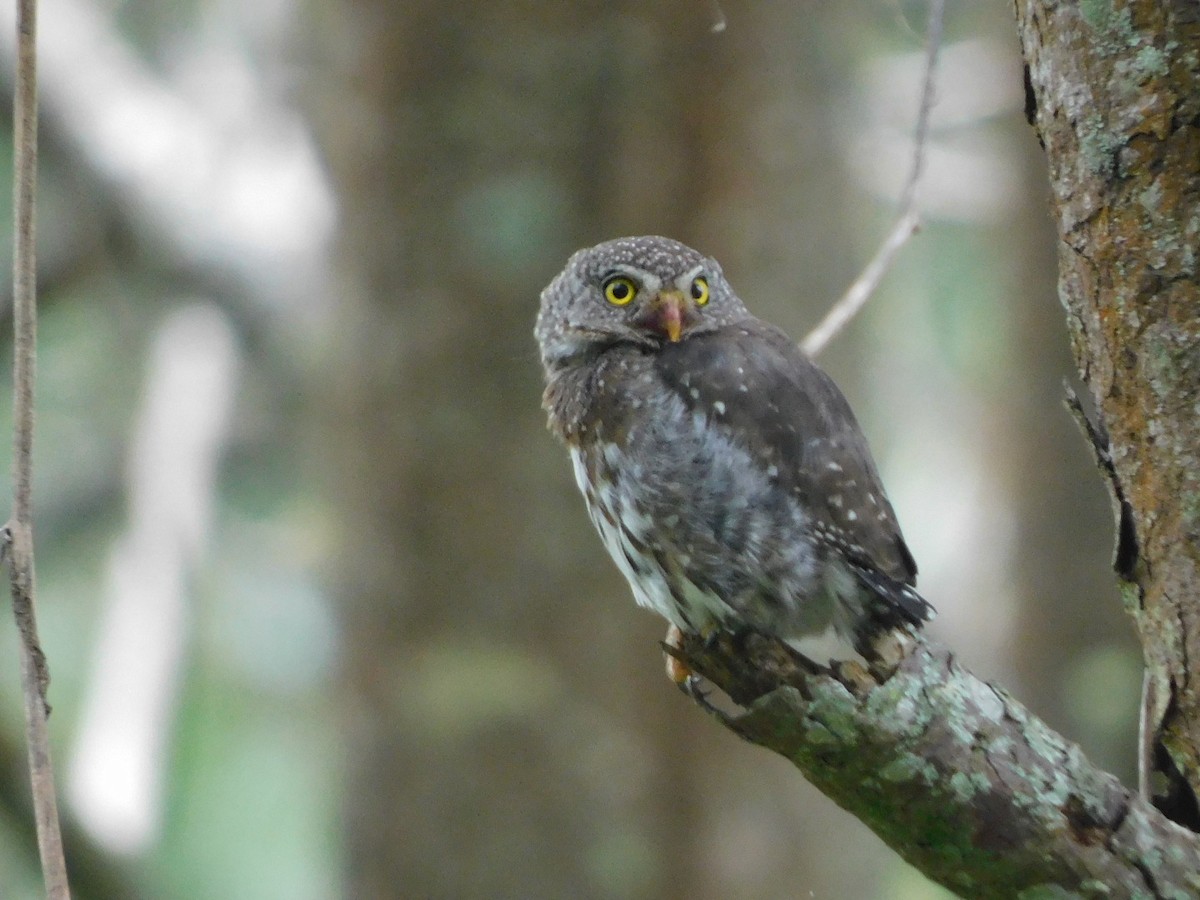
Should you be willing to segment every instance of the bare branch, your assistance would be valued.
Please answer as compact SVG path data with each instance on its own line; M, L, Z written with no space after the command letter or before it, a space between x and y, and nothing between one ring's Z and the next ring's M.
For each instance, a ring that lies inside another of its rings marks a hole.
M871 261L842 297L837 301L822 320L801 342L801 348L811 357L818 355L830 341L864 306L877 289L897 253L919 228L919 217L916 205L916 192L924 167L925 148L928 140L929 122L934 99L934 83L938 54L941 46L944 0L931 0L927 27L924 76L914 138L915 145L910 173L901 194L900 207L896 222Z
M914 208L917 187L924 168L925 151L928 140L929 122L934 101L936 66L942 40L942 30L944 14L944 0L931 0L926 39L926 57L921 97L914 138L915 145L912 167L901 198L901 217Z
M801 342L801 349L811 357L815 357L852 318L859 313L876 290L897 254L919 227L919 219L915 210L909 209L897 221L873 258L843 296L829 311L818 326L811 331Z
M254 87L235 108L224 107L218 112L197 103L184 87L152 69L122 35L111 8L88 0L57 0L41 10L45 27L39 54L42 110L48 125L112 197L119 213L137 238L148 240L197 268L221 272L241 289L274 300L303 296L323 277L324 251L334 225L333 202L299 113L269 87L276 78L245 78ZM96 96L119 98L119 102L96 103ZM130 132L128 121L138 121L139 127ZM0 52L6 52L8 41L0 41Z
M934 880L965 897L1065 896L1096 897L1200 897L1200 837L1172 822L1112 776L1094 767L1074 744L1059 736L1007 693L975 678L958 664L950 652L904 632L883 637L875 646L891 662L839 663L832 669L813 665L777 640L758 635L709 641L688 635L682 653L687 664L727 692L745 710L736 715L715 714L732 731L789 759L811 783L866 824L904 858Z
M14 102L14 265L15 393L14 504L13 517L19 524L31 521L32 452L36 333L36 296L35 199L37 172L36 30L36 0L18 0L18 49L16 87Z
M44 655L38 642L34 603L34 564L32 530L32 456L36 338L36 291L35 204L37 161L36 0L19 0L17 73L14 106L14 357L14 509L4 534L11 582L13 610L21 641L21 671L26 721L29 763L39 849L47 895L54 900L67 900L69 892L57 807L47 727L48 705L45 701L49 678Z

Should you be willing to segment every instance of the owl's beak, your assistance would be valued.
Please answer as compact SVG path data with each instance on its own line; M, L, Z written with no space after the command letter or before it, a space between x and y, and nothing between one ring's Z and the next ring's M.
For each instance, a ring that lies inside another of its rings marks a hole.
M681 292L677 290L663 290L658 293L648 305L642 316L643 323L667 338L671 342L678 342L686 325L692 324L693 312L690 305Z

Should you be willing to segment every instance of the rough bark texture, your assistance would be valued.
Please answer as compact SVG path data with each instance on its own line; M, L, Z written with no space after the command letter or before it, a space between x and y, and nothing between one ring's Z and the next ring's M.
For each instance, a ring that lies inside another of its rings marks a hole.
M1117 502L1119 534L1115 563L1129 610L1137 622L1148 666L1147 719L1154 748L1156 803L1178 821L1200 828L1200 679L1189 679L1189 660L1200 660L1200 290L1197 280L1197 248L1200 243L1200 7L1193 1L1116 3L1104 0L1057 4L1018 0L1016 8L1027 72L1030 117L1045 148L1060 239L1060 297L1067 310L1075 359L1097 410L1093 438Z
M778 642L752 635L741 640L723 638L713 646L692 639L684 649L688 663L746 708L736 715L715 714L738 735L790 759L813 784L860 819L921 872L964 897L1191 897L1200 895L1200 837L1173 822L1085 758L1079 748L1052 731L1004 691L979 680L958 665L950 652L910 638L884 638L880 661L867 668L846 662L833 671L812 668Z

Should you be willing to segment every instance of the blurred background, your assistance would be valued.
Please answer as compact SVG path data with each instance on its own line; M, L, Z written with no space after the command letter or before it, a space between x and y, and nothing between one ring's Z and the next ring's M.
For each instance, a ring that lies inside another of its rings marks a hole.
M565 455L545 430L532 328L539 292L575 248L621 234L666 233L716 256L751 309L800 338L853 280L890 226L911 155L926 8L917 2L432 2L55 0L41 8L40 352L35 496L40 625L53 674L51 727L76 898L97 898L902 898L946 897L778 759L718 729L665 679L658 645L665 625L636 606L589 525ZM928 629L980 675L997 680L1130 784L1140 659L1108 570L1112 518L1103 488L1060 397L1073 371L1055 289L1055 247L1040 149L1022 117L1021 67L1007 3L950 3L921 203L925 223L867 310L821 357L863 420L938 618ZM3 625L0 682L0 897L40 896L27 787L15 631ZM12 18L2 23L6 73L12 69Z

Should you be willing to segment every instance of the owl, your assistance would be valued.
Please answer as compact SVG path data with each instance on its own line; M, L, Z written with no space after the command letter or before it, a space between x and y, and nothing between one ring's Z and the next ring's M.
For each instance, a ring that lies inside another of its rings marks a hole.
M576 253L542 293L535 331L546 380L543 402L551 429L566 446L592 522L639 604L660 614L683 633L752 630L792 641L830 629L859 647L880 630L907 623L919 627L933 611L914 589L917 570L856 419L839 388L783 332L753 316L728 284L717 261L669 238L646 236L615 239Z

